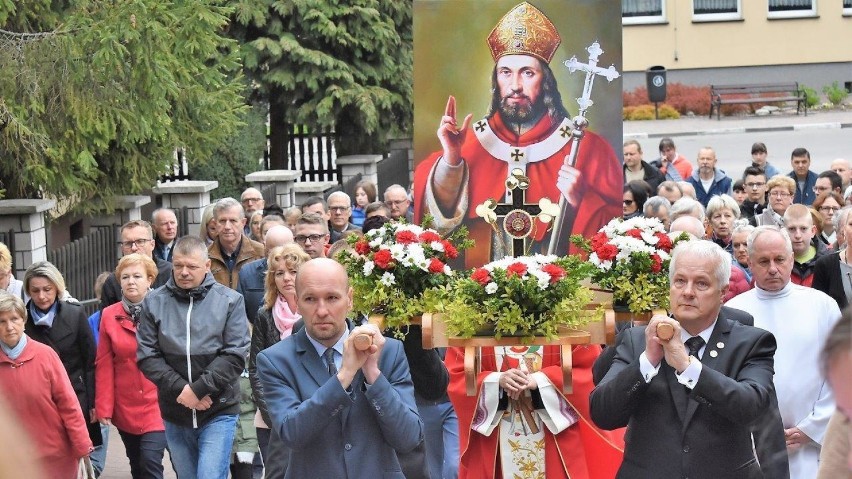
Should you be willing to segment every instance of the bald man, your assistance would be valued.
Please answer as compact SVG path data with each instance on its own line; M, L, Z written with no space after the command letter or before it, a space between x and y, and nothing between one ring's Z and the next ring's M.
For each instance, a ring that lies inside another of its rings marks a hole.
M249 321L253 324L263 300L265 289L264 277L268 267L268 259L264 254L264 257L245 265L239 272L237 291L243 295L245 299L246 314ZM275 225L268 230L264 238L264 247L266 255L275 247L294 243L293 233L288 227L281 225Z
M262 384L271 421L270 426L292 452L286 477L313 477L351 479L380 477L404 479L397 455L414 449L423 439L423 425L417 412L413 386L402 344L397 340L384 337L375 325L355 326L347 317L352 307L352 292L346 271L339 263L327 258L317 258L303 264L296 278L296 301L305 326L289 338L266 349L257 356L258 376ZM364 350L355 348L354 339L362 334L370 336L373 343Z
M830 164L830 169L839 175L840 175L842 182L842 186L841 191L845 192L850 185L850 180L852 180L852 166L848 160L844 159L836 159Z
M676 236L676 233L685 232L689 234L696 239L705 239L706 233L703 222L694 216L689 215L685 215L679 217L672 221L670 226L669 231L672 236Z
M243 191L240 197L240 201L244 209L246 218L250 218L255 211L262 211L265 206L265 201L260 191L256 188L250 187ZM250 225L246 224L244 228L244 232L247 236L251 236L251 232Z

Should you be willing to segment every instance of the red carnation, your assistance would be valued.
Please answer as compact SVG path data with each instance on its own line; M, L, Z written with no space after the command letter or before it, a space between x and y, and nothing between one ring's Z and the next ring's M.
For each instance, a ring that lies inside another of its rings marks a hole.
M553 264L548 264L542 267L542 271L550 275L550 282L551 284L555 283L564 278L566 274L565 270L561 267L557 265Z
M441 239L440 235L432 231L423 231L419 236L419 241L422 243L429 243L442 240Z
M370 247L368 242L364 240L360 240L362 241L358 241L355 245L355 250L358 254L363 255L365 255L369 253L371 248Z
M609 239L605 232L598 232L591 238L590 243L593 250L597 250L601 246L608 243Z
M405 230L397 231L395 237L397 243L402 244L409 244L417 242L417 235L411 231Z
M673 244L670 237L664 233L659 232L655 234L658 239L657 247L662 250L668 252L673 248Z
M595 251L598 257L602 261L606 261L613 260L617 256L618 250L616 246L609 244L603 245Z
M527 273L527 267L524 263L516 262L506 268L507 277L515 276L521 277Z
M444 247L444 251L447 257L447 258L454 259L458 257L458 250L447 240L440 241Z
M386 249L381 249L375 253L373 260L376 266L382 269L389 269L392 259L391 252Z
M445 265L443 262L436 258L431 258L428 269L432 273L443 273Z
M629 236L638 239L642 239L642 231L638 228L632 228L625 233L626 236Z
M471 279L483 286L491 282L491 278L490 274L488 270L484 268L478 268L471 274Z
M654 273L659 273L662 269L662 261L661 257L657 254L653 254L651 257L652 262L651 267L651 271Z

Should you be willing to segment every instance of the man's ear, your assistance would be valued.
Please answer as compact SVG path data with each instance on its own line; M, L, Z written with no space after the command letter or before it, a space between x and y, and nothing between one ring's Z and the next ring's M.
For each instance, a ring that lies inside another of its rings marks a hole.
M730 283L721 288L720 295L722 301L724 304L724 296L726 295L730 288Z
M211 260L208 258L205 263L205 267L207 272L210 272Z

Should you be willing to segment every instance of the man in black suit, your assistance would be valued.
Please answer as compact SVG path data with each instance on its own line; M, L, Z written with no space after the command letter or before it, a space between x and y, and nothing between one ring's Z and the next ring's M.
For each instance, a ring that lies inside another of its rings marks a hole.
M751 429L754 423L764 418L766 410L773 408L773 360L776 344L772 333L741 324L720 313L723 296L727 289L730 272L730 257L712 242L700 240L684 243L676 248L670 267L670 303L674 318L656 315L647 326L627 329L620 335L613 364L591 396L591 417L600 428L613 429L628 426L624 459L617 478L759 478L764 477L752 448ZM675 333L665 341L657 335L657 328L665 323Z

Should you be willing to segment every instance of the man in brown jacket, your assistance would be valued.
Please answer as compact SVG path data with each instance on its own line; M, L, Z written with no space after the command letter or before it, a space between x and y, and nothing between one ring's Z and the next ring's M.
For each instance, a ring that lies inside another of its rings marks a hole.
M213 216L218 228L218 237L208 248L208 252L211 263L210 272L218 283L236 290L238 282L239 272L243 265L264 257L264 248L262 244L248 238L244 233L244 228L246 220L242 204L233 198L223 198L214 205Z

